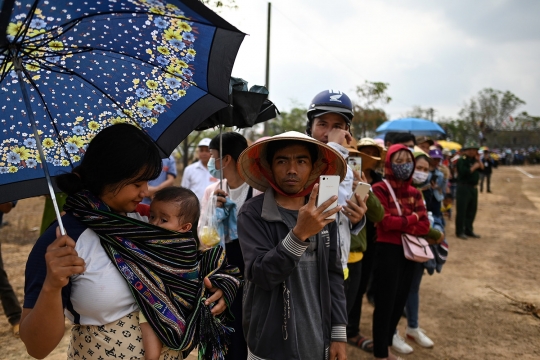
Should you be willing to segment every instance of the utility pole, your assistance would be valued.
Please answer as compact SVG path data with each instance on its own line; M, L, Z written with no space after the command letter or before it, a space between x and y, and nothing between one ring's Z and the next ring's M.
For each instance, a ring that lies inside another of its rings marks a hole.
M265 86L268 90L269 92L269 79L270 73L269 75L270 67L270 42L271 20L271 2L268 2L267 19L267 38L266 61L266 71ZM265 122L264 125L263 135L266 136L268 135L268 131L267 122Z

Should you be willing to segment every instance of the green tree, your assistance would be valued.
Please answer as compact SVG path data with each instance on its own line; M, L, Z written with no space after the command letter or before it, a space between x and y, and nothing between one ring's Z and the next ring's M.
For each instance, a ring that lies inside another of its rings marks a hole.
M463 120L449 119L444 119L439 123L445 131L448 139L463 144L470 140L477 140L477 135L473 127L469 122Z
M307 119L306 115L307 109L299 107L294 107L288 112L281 112L276 119L270 120L267 122L268 136L271 136L283 133L289 131L296 131L304 133L305 131Z
M435 110L432 108L423 108L420 106L413 106L412 110L406 113L404 117L408 117L424 119L428 119L432 121L433 121Z
M206 137L211 139L219 133L219 129L209 129L202 131L194 131L189 134L178 146L176 150L181 156L182 162L181 160L182 167L181 171L187 167L193 159L195 155L197 145L200 140ZM226 128L222 131L232 131L230 130L225 130Z
M355 101L353 109L354 115L352 122L352 131L355 136L361 135L363 137L372 132L387 119L386 113L380 108L376 108L376 105L387 105L392 99L386 92L390 84L382 82L374 82L366 81L363 85L357 86L356 93L358 100Z
M533 130L540 129L540 117L538 116L532 116L527 113L528 112L523 112L519 114L518 114L514 120L515 122L515 126L516 130Z
M487 88L482 90L463 107L459 113L459 118L471 124L476 133L482 132L482 134L486 134L494 130L508 129L513 127L511 119L512 114L521 106L525 104L525 102L509 91L503 92L503 91Z

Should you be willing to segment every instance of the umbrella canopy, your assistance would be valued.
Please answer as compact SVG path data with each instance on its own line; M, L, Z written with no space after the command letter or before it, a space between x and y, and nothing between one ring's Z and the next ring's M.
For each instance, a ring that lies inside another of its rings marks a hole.
M427 120L416 118L402 118L385 122L376 129L377 134L389 132L409 132L417 136L428 136L435 137L439 135L446 135L445 131L436 123Z
M200 131L222 125L226 127L233 127L242 128L251 127L259 123L275 118L279 112L274 103L267 99L268 95L267 87L255 85L248 90L248 83L244 79L232 77L230 81L230 106L215 113L198 126L196 130Z
M229 80L235 58L244 35L197 0L171 1L103 0L99 2L24 0L5 0L0 15L0 144L0 202L47 193L47 183L42 180L49 170L51 176L70 171L81 159L88 143L101 129L118 122L127 122L139 126L154 139L165 157L192 131L204 120L229 103ZM39 154L40 142L43 149L43 159Z
M450 141L438 140L437 143L441 145L444 149L453 150L460 150L462 147L462 145L456 142Z

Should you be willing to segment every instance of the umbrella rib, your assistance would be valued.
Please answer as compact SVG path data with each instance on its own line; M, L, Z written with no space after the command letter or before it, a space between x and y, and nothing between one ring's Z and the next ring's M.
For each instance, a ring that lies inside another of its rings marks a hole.
M89 81L78 73L75 72L62 66L55 64L55 66L59 68L64 70L64 72L60 71L57 70L50 67L47 67L47 69L53 72L61 74L65 74L74 76L80 79L85 83L89 85L107 98L112 102L121 110L122 108L121 104L118 102L108 94L95 85L90 81ZM135 123L139 125L138 121L127 114L124 114L128 117Z
M76 53L100 51L111 53L126 57L125 61L135 64L138 64L138 62L144 63L150 67L156 68L167 74L181 79L192 86L193 86L210 95L212 95L211 93L197 85L194 81L189 81L184 79L160 66L153 64L146 60L124 53L108 49L96 48L83 47L81 48L75 48L80 50L82 50ZM52 64L52 63L46 60L39 58L34 57L29 53L27 53L28 56L37 61L41 62L46 61ZM78 74L68 69L64 68L67 72L73 74ZM55 64L55 66L62 67L59 65ZM50 67L49 70L54 71ZM68 52L64 54L69 54Z
M37 4L39 0L35 0L28 14L30 14L28 15L23 23L25 25L24 27L24 31L21 32L14 37L13 43L16 43L18 39L24 38L27 34L30 27L29 26L29 22L30 24L32 18L34 15L37 8Z
M30 45L37 44L36 47L44 46L48 42L54 41L71 29L80 23L80 19L76 19L71 22L66 24L65 27L62 25L52 28L40 34L42 36L36 36L32 38L28 38L22 41L21 44L26 44ZM56 35L52 35L52 37L48 38L43 35L55 32L59 28L63 28L62 32L58 32Z
M148 61L135 56L133 56L129 54L119 52L114 50L98 48L89 48L90 50L88 51L99 51L108 52L123 56L126 56L129 62L136 64L136 62L130 60L134 59L145 64L150 66L151 67L159 69L164 72L170 75L180 78L193 86L194 86L206 92L208 92L208 91L201 88L193 81L189 81L184 79L177 75L169 71L165 68L159 65L154 64Z
M24 67L22 67L22 70L26 77L26 78L34 89L41 100L42 103L45 109L51 120L51 123L57 133L60 144L66 154L69 154L66 148L65 142L64 141L53 119L54 119L44 99L37 86L33 80L30 75ZM69 160L71 166L73 169L73 164L70 156L66 156ZM29 111L33 111L30 107ZM35 140L38 141L38 139ZM45 163L44 166L46 166Z
M46 66L46 69L52 72L63 74L71 75L79 78L85 83L91 86L101 93L118 107L119 110L123 110L121 104L104 92L98 87L79 74L71 70L56 64L54 65L59 68L64 70L64 72L58 70L50 67ZM142 128L137 120L128 114L124 112L122 113L129 118L135 124L140 128L146 133L148 134L148 132ZM44 66L43 61L50 64L51 62L39 58L35 58L30 55L28 56L37 61L41 61ZM163 153L166 153L158 143L155 140L154 142L158 148L159 147ZM92 51L90 48L83 51ZM52 120L52 115L49 114ZM42 100L43 104L44 102L43 98Z
M67 72L62 72L51 68L47 68L51 71L56 73L72 75L79 78L89 85L90 85L101 93L115 104L121 110L122 108L118 102L113 98L111 98L108 94L104 92L99 88L78 74L68 69L63 68ZM29 79L32 85L38 94L51 120L54 118L46 105L46 103L38 89L33 80ZM128 118L142 130L150 136L146 130L142 129L137 120L128 115L124 113ZM63 141L63 138L59 135L58 137L61 141L62 146L67 154L68 153ZM160 148L163 153L166 153L158 143L152 138L152 140L157 147ZM58 135L59 132L54 122L55 121L51 121ZM70 156L68 156L71 166L73 167ZM28 79L29 74L24 70L23 70Z
M152 15L157 17L159 16L174 19L179 19L183 20L216 28L220 28L225 29L216 25L198 20L188 18L183 16L179 16L164 14L163 15L150 13L147 11L135 11L125 10L126 11L117 10L115 11L107 11L93 14L89 14L81 16L68 22L58 26L58 27L62 27L70 25L70 24L78 21L82 21L93 17L110 15L115 14L127 14L148 15Z
M9 58L6 56L4 56L4 58L1 64L0 63L0 68L3 68L4 70L0 78L0 83L2 83L9 72L13 67L13 62L11 65L8 70L6 67L7 63L9 62Z
M51 38L45 40L49 42L59 37L72 28L76 26L83 21L90 18L100 16L115 14L126 14L149 15L160 16L172 19L180 19L199 24L204 25L211 27L220 28L220 27L197 20L177 16L169 15L149 14L151 13L140 11L108 11L94 14L90 14L79 17L68 22L57 26L49 30L42 34L42 35L56 31L59 28L63 28L62 34L61 32ZM27 43L38 42L41 38L37 39L37 36L35 40L25 41ZM25 35L28 30L28 25L26 28ZM26 19L30 19L30 16ZM33 11L35 12L35 8Z

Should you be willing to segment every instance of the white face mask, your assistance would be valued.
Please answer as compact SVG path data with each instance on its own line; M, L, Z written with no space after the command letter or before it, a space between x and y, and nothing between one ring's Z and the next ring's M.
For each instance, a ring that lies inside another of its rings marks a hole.
M412 176L413 182L413 183L418 184L420 184L424 183L427 179L429 174L427 173L429 172L424 172L416 170L415 170Z

